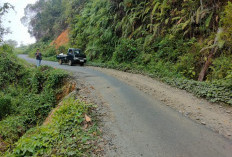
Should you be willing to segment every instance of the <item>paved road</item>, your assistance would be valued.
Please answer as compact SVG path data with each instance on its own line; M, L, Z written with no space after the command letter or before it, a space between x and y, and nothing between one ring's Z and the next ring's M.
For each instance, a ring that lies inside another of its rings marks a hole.
M111 129L116 136L115 138L115 142L119 148L120 152L114 156L136 157L138 156L153 157L232 157L232 142L207 128L188 119L177 112L167 107L160 102L138 90L113 77L87 67L60 65L55 62L43 61L42 64L71 71L77 73L89 83L93 85L95 89L99 91L103 98L109 105L113 118L110 124ZM35 60L28 58L24 55L18 56L25 59L29 62L35 64Z

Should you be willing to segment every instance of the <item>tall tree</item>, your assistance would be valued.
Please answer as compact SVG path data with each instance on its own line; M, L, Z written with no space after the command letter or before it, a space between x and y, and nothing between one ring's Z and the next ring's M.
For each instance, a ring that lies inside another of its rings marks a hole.
M1 6L0 4L0 41L1 43L3 39L3 35L9 33L9 29L4 28L2 24L2 16L6 13L7 13L9 9L13 9L13 6L12 5L8 3L5 3Z
M10 39L3 42L15 48L16 47L18 46L18 42L14 40Z
M66 18L62 16L64 16L65 9L66 5L63 5L63 1L68 1L66 0L39 0L34 4L28 4L24 11L25 12L25 16L21 19L21 22L28 27L30 35L35 37L37 41L41 39L45 40L49 40L52 39L58 35L65 29L66 29L67 25L65 22Z

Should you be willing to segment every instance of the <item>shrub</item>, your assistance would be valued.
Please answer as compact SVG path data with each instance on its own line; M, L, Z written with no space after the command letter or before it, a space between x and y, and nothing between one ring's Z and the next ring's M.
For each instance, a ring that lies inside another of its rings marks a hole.
M172 78L174 79L167 78L163 78L162 80L167 83L173 86L177 87L181 89L187 90L188 92L192 93L197 96L205 98L211 101L212 102L223 102L232 105L232 94L231 96L232 90L232 86L231 82L227 84L224 82L217 81L213 82L200 82L192 80L189 80L181 78Z
M1 52L0 50L0 74L1 72L0 79L0 87L3 88L7 86L8 84L13 83L19 83L17 82L21 80L19 80L22 76L24 72L24 68L23 70L22 65L18 64L18 60L15 58L17 57L12 54L7 53L9 52Z
M223 14L222 14L223 16L221 18L221 23L224 29L223 36L224 39L229 46L231 46L232 44L232 27L231 29L232 21L232 4L229 0L227 5L228 6L226 6Z
M160 40L160 39L156 41L155 45L156 57L165 61L170 61L168 62L176 63L179 57L185 54L190 51L190 50L194 43L196 39L194 38L191 39L187 41L181 38L176 37L169 35L166 36L166 37Z
M139 45L137 45L137 43L132 39L130 39L122 38L117 46L113 55L113 60L119 62L119 63L126 62L130 62L134 60L138 55L140 51L139 49Z
M198 72L195 61L196 54L194 53L188 53L184 55L179 57L179 60L175 66L175 67L179 73L184 74L182 75L186 77L186 78L195 79L196 79Z
M210 67L211 72L207 77L208 80L212 80L227 79L231 78L232 68L232 57L221 56L221 57L215 59Z
M11 100L8 98L0 98L0 120L5 117L11 113Z
M91 116L91 111L94 106L84 103L71 97L65 100L60 108L56 110L51 120L52 121L50 124L43 126L39 126L28 131L16 144L16 146L12 152L8 152L6 156L75 156L89 156L93 153L94 145L93 141L99 133L98 129L96 125L96 121L92 118L92 124L89 124L87 128L83 127L86 124L85 119L85 114Z
M64 46L60 46L58 49L58 53L65 53L63 54L67 53L66 47Z
M2 119L0 122L0 131L1 139L9 144L9 146L19 139L27 130L33 127L42 123L49 113L53 107L57 104L56 95L59 93L64 81L69 75L61 70L59 70L46 66L42 66L38 68L34 68L27 65L22 65L21 63L14 55L6 53L0 52L0 73L1 71L0 80L1 89L0 110L0 118Z
M25 132L28 129L25 123L27 119L23 116L18 116L13 115L6 117L4 120L0 121L0 130L1 138L6 142L10 144L11 144L17 141Z

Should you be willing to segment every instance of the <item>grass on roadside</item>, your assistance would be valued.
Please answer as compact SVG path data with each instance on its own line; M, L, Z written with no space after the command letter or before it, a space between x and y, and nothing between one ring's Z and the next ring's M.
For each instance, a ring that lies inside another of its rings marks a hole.
M6 156L40 156L90 156L96 149L96 140L100 133L93 115L92 112L95 106L81 102L80 100L76 100L73 96L63 101L61 107L56 110L54 114L51 118L51 123L44 125L36 127L30 130L15 144L15 148L11 152L7 152ZM93 119L90 121L86 119L86 115L91 116Z
M0 48L4 48L4 50L0 50L0 88L1 86L0 95L0 157L7 150L12 148L15 142L29 130L37 125L41 125L51 110L56 106L58 102L57 97L62 92L64 84L70 79L68 73L61 70L52 68L47 66L42 66L38 68L25 63L17 58L13 53L8 46L4 46Z

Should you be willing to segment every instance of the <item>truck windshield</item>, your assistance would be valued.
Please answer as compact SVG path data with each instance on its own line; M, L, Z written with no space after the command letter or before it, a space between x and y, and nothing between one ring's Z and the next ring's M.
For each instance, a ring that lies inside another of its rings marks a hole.
M74 50L74 54L82 54L81 50Z

